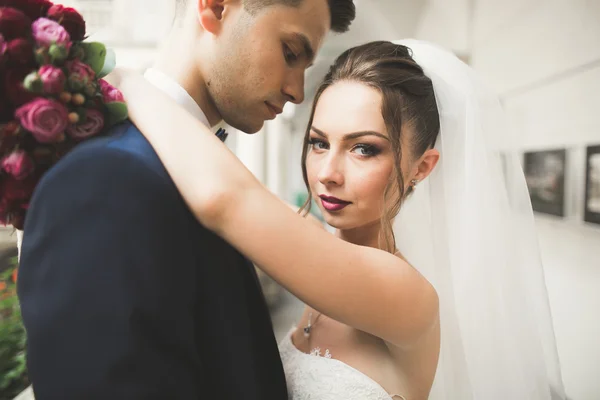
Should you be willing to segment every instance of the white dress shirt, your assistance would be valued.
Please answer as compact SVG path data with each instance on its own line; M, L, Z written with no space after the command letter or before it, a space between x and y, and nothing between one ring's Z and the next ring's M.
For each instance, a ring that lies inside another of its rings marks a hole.
M208 127L211 128L208 119L200 107L183 87L182 87L173 79L157 69L153 68L148 68L143 76L151 83L174 99L174 100L191 114L203 123Z

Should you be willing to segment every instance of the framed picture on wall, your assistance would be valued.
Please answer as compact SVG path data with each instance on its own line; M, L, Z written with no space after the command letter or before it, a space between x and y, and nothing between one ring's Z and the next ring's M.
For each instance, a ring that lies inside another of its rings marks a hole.
M558 150L553 150L530 152L524 153L524 171L534 211L563 217L565 213L565 191L566 149L560 149Z
M600 145L590 146L587 148L586 167L586 183L585 196L584 217L585 221L600 224Z

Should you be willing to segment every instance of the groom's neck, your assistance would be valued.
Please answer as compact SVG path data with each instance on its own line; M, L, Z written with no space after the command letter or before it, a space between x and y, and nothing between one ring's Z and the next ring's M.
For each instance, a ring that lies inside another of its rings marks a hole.
M186 44L181 41L180 36L174 40L168 40L160 51L154 67L171 78L176 82L191 96L201 109L207 118L211 126L217 125L222 119L208 92L205 80L192 54Z

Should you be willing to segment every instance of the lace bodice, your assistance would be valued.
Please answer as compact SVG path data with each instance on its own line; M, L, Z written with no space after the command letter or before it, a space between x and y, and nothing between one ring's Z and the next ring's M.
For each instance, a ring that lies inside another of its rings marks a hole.
M291 337L294 330L291 330L281 342L279 347L286 376L290 400L391 400L392 398L379 384L361 372L346 364L330 357L327 351L321 352L313 350L311 354L303 353L293 345ZM395 395L393 400L404 400L401 396Z

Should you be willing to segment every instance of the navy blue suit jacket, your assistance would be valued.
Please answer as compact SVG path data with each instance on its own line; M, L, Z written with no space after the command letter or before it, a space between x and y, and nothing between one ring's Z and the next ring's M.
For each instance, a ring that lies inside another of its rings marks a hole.
M242 399L259 400L287 398L285 379L268 311L253 265L228 244L198 223L187 207L151 146L136 128L129 121L115 128L110 136L90 140L72 151L45 175L36 190L26 219L18 286L28 344L28 368L37 400L56 399L162 399Z

